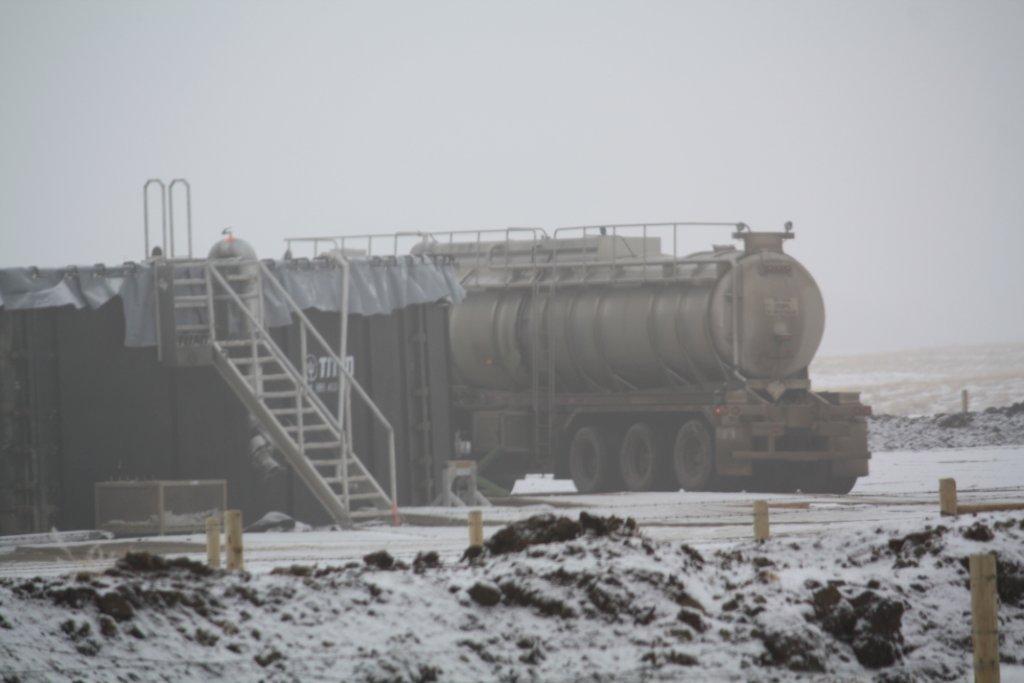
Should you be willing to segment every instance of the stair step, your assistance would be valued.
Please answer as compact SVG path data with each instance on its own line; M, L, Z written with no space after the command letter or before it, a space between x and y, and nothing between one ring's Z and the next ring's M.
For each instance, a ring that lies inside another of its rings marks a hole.
M186 332L209 332L209 325L205 324L179 324L175 326L175 331L179 333Z
M359 485L364 483L370 481L370 478L365 476L359 475L361 476L350 476L348 479L350 485ZM332 476L328 477L324 477L324 481L330 484L339 485L343 483L343 479L341 477Z
M207 281L206 282L206 278L175 278L172 283L176 286L195 286L200 285L205 286Z
M174 303L175 309L204 309L207 307L207 303L204 297L204 301L181 301L176 299Z
M278 381L291 380L293 379L291 375L287 373L272 373L268 374L263 374L259 377L264 381Z
M299 396L299 392L296 390L289 390L287 391L265 391L257 393L257 397L262 399L273 398L282 398L295 397Z
M373 492L371 493L350 493L348 496L349 501L360 501L365 500L384 499L378 492Z
M228 358L229 361L236 365L251 365L255 363L260 364L270 362L277 362L277 358L273 356L258 356L255 360L251 357L245 358L240 357L236 358Z
M307 432L315 432L330 431L334 429L330 424L319 423L318 424L304 425L301 428L297 425L289 425L284 427L285 431L292 432L296 432L300 431Z
M311 464L315 467L336 467L341 466L343 461L337 458L328 460L316 460L307 458Z
M294 408L286 408L282 409L270 409L271 414L276 415L297 415L298 411ZM305 414L317 413L316 409L312 408L303 408L301 412Z
M351 518L356 519L360 519L384 517L388 517L391 515L391 511L386 509L359 509L361 510L356 510L349 513Z
M317 449L315 450L336 449L341 446L341 441L328 441L324 442L308 442L304 445L306 450Z
M226 340L218 342L220 345L228 348L246 346L252 346L254 342L250 337L250 339L240 340ZM256 339L255 343L262 346L263 342L261 339Z

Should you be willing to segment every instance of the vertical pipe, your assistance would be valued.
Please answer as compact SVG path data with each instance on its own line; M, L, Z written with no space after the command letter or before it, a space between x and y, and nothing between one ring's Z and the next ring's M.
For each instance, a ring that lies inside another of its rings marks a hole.
M296 440L301 454L305 457L304 412L303 400L304 393L300 385L295 398L296 404L296 423L297 427ZM305 323L300 320L300 347L301 369L301 382L307 383L309 379L307 353L307 336Z
M207 306L209 341L212 343L216 341L215 323L214 316L215 307L214 302L214 293L215 289L211 272L213 265L208 261L203 267L203 272L206 283Z
M159 535L165 535L165 511L164 488L163 482L159 481L156 482L157 490L158 525L159 531Z
M739 329L740 323L740 313L739 309L740 291L739 266L738 259L733 261L732 272L732 345L733 349L732 358L734 371L738 371L740 351Z
M395 443L394 430L389 425L388 430L389 475L390 481L390 497L394 509L397 505L397 481L395 459Z

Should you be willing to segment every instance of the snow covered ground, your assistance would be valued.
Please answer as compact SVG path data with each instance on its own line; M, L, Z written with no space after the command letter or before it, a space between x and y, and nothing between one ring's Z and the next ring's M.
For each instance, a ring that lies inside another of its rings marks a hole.
M1024 343L945 347L895 352L840 356L818 356L811 365L810 374L814 388L859 391L863 400L874 408L876 414L912 415L930 415L960 411L960 390L967 389L970 393L972 410L1009 405L1024 399Z
M546 512L576 520L581 512L636 518L640 535L590 537L461 562L467 543L464 510L425 508L403 510L409 524L340 531L246 534L247 575L203 576L203 569L117 570L113 576L92 573L112 568L124 541L40 547L0 555L0 676L16 674L23 680L110 680L129 671L145 680L293 680L565 680L601 673L608 680L807 680L866 679L889 673L888 680L963 679L969 670L968 596L959 560L971 552L995 549L1024 589L1024 526L1024 513L1002 513L951 521L938 516L937 479L956 477L961 501L1024 501L1024 447L876 453L869 475L848 496L754 495L739 493L670 493L527 496L485 510L486 535L492 544L503 525ZM1004 599L1004 654L1024 653L1024 604ZM773 540L761 547L751 541L751 501L756 497L770 500ZM199 535L135 540L167 544L161 552L198 561L205 559ZM365 564L363 557L381 549L410 569L386 570ZM966 539L963 534L979 518L994 535L992 541ZM950 530L929 532L905 548L899 539L940 525ZM278 573L294 564L315 568ZM879 669L862 663L891 660ZM1021 670L1006 669L1006 681Z
M938 478L955 476L962 501L1024 501L1024 447L880 453L873 455L870 476L860 479L849 496L778 494L660 492L583 495L570 494L517 497L514 504L485 508L485 537L502 525L540 513L557 512L574 515L582 509L594 514L634 517L651 538L692 543L732 541L749 537L753 499L768 499L772 507L772 529L777 533L793 535L815 534L838 525L866 526L879 521L932 521L936 518ZM360 559L364 554L383 548L399 559L411 560L419 552L435 550L445 559L458 559L467 543L466 511L449 508L406 508L401 512L410 523L397 528L382 524L349 531L276 532L249 534L245 536L247 568L262 573L287 563L342 562ZM52 558L20 561L0 553L0 576L52 575L85 569L98 570L110 567L121 552L102 553L114 543L66 544L65 549L86 545L93 551L89 558L70 560L67 552L54 552ZM198 560L205 558L203 535L182 535L138 540L158 541L180 549L172 552Z
M965 448L989 446L1024 445L1024 402L1019 402L1005 407L989 408L984 411L964 414L956 413L914 417L887 415L877 415L869 419L869 448L873 451L912 450L928 450L950 448Z
M970 598L963 561L970 554L995 550L999 557L1000 627L1006 664L1019 663L1024 647L1024 514L1001 513L923 525L919 520L877 522L805 537L777 535L762 545L748 540L712 548L654 540L626 522L585 514L531 519L492 535L483 554L449 562L427 551L406 564L383 552L340 566L295 565L259 574L221 574L186 560L170 565L145 555L130 557L108 572L39 579L0 579L0 675L21 680L211 680L357 680L361 681L604 680L876 680L880 681L963 680L970 674Z

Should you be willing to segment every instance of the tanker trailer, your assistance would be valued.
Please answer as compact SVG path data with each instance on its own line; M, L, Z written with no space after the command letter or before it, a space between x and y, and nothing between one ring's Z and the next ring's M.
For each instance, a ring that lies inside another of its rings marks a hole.
M467 242L430 234L412 251L453 260L468 296L450 311L451 356L455 374L454 404L461 432L485 477L506 484L528 471L549 471L571 476L580 492L670 489L792 491L846 493L868 472L867 414L856 393L812 392L807 370L823 336L825 317L822 294L808 270L783 250L783 242L794 237L789 223L783 232L755 232L742 224L729 224L742 249L730 244L683 256L675 254L679 232L695 223L566 227L549 236L535 229L524 237L512 229L488 241L486 231Z

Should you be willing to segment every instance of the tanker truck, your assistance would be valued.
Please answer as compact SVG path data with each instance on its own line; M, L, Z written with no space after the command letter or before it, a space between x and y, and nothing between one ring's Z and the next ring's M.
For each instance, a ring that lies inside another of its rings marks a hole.
M536 228L460 233L424 233L412 253L452 261L467 295L449 311L450 353L454 373L453 406L463 450L479 461L479 471L490 480L507 485L526 472L550 472L571 477L580 492L668 490L747 490L846 494L868 470L867 417L870 412L855 393L813 392L807 371L824 333L825 315L821 292L808 270L782 249L794 235L790 222L779 232L754 231L742 223L658 223L560 228L550 235ZM697 226L730 227L735 242L679 256L679 240Z

